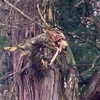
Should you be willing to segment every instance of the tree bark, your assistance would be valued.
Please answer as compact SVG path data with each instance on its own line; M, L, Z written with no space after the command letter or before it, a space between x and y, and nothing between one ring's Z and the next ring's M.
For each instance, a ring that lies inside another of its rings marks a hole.
M33 45L34 40L33 40L30 38L35 37L38 35L42 33L42 28L38 25L33 23L31 19L31 21L14 9L12 9L10 13L9 19L13 19L9 22L11 25L12 26L16 26L16 24L20 26L20 29L12 29L12 36L11 34L12 40L12 46L18 45L19 44L23 42L24 43L25 38L30 39L30 41L32 42L26 42L25 40L26 45L24 50L17 49L11 53L10 61L10 65L12 69L12 72L15 73L11 78L13 80L9 81L10 87L10 93L9 100L78 100L78 91L77 80L75 76L76 72L75 68L73 68L73 57L67 53L69 53L66 49L65 51L66 53L63 52L58 55L55 61L52 65L53 66L49 66L50 61L54 55L55 54L55 50L49 48L41 42L38 42L38 44ZM37 21L41 24L42 22L40 21L38 13L36 7L37 0L36 1L24 0L20 1L22 2L14 3L13 5L20 9L26 14L32 18ZM44 13L44 11L42 5L41 6L42 2L41 0L38 3L40 4L41 12ZM22 52L26 52L27 50L28 52L29 53L24 56L23 57ZM42 63L42 59L44 62L45 64ZM26 47L28 46L29 48ZM22 69L25 68L24 70ZM24 71L19 71L22 70ZM34 7L34 11L33 9Z

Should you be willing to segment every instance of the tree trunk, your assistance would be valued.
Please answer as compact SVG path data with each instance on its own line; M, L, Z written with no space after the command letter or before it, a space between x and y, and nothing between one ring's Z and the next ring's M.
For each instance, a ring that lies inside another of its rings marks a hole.
M44 45L42 44L44 43L39 43L35 45L32 45L29 51L30 51L26 56L22 56L22 51L25 53L27 50L17 50L12 52L11 55L10 60L10 65L14 74L13 75L12 80L8 83L11 85L10 88L10 95L9 100L78 100L78 93L77 78L75 77L76 71L74 67L73 69L73 64L72 57L71 55L67 57L68 53L70 53L66 50L65 52L67 53L63 53L59 54L57 58L54 63L50 66L46 63L50 61L55 53L55 50L53 50ZM20 29L14 30L16 29L10 31L12 31L12 46L16 45L23 42L25 40L26 42L25 38L29 39L38 35L42 33L42 28L38 25L33 23L24 17L14 9L12 9L10 14L11 14L8 18L13 20L10 20L10 24L13 26L17 25L16 24L20 26ZM36 5L37 1L23 0L22 0L17 3L17 2L13 4L26 14L41 24L41 20L40 22L39 17L36 7ZM42 5L41 8L42 14L44 11ZM17 73L18 71L24 69L22 68L26 68L21 72ZM38 4L42 4L42 1L40 0ZM47 64L45 66L42 62L42 61Z

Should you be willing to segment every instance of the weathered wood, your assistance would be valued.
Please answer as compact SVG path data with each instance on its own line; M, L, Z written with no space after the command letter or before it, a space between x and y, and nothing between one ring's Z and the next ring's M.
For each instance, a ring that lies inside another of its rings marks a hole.
M81 100L100 100L100 73L97 73L92 79L89 86L88 85L88 89L81 95Z
M73 63L73 58L67 50L64 52L66 52L64 55L62 51L57 57L51 66L49 65L48 64L52 58L55 53L54 47L53 49L48 48L49 46L45 44L45 47L43 43L47 42L48 45L48 39L45 34L41 34L43 29L35 23L31 23L34 22L33 19L41 24L36 6L37 1L40 5L40 7L42 14L43 15L45 11L41 5L42 4L42 0L31 0L21 0L21 2L17 0L16 4L15 2L9 1L13 4L14 3L15 8L11 5L14 9L11 10L9 15L10 22L9 19L7 23L8 23L12 26L18 25L21 26L20 29L11 29L11 38L12 43L11 47L5 48L5 50L9 50L12 51L10 55L10 62L9 66L10 66L12 72L14 73L25 68L24 70L19 73L15 74L12 74L11 80L9 80L9 84L10 86L9 91L10 95L9 96L9 100L66 100L67 98L70 100L78 100L76 94L78 93L75 88L74 86L76 86L77 82L75 78L72 77L75 76L75 69L72 68L67 74L67 69L71 67L69 65ZM23 13L19 11L19 14L15 7L17 7L32 19L32 21L28 20L30 18L23 16ZM22 53L28 54L26 56L22 56ZM65 86L64 88L64 83L68 83L66 88ZM27 63L31 64L27 67L26 68ZM70 80L72 80L71 83L72 83L70 86ZM24 39L27 38L27 40ZM28 53L25 52L28 51ZM6 1L8 0L3 0ZM46 20L46 15L45 18ZM71 58L68 57L70 56Z

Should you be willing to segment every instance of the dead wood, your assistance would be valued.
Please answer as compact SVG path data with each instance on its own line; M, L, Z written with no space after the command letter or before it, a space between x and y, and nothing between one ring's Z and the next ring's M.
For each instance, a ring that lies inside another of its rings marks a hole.
M42 34L41 34L37 36L32 38L29 40L25 40L24 42L12 47L5 47L1 50L15 51L17 49L23 49L21 50L26 49L27 50L29 48L33 45L35 44L42 43L46 43L48 40L47 36L44 34L46 33Z

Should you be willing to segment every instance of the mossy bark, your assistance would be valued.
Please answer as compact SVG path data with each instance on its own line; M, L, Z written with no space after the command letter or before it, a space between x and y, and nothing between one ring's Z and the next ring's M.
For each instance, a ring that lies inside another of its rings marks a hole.
M73 66L74 62L75 62L71 53L68 48L66 50L64 54L63 52L59 54L54 62L50 67L49 65L50 61L54 55L56 51L49 48L44 45L44 43L39 43L39 41L38 40L38 44L33 45L31 42L27 44L30 45L31 45L28 51L27 55L22 58L22 51L24 52L24 50L18 50L12 52L11 55L10 59L12 59L10 64L13 72L17 71L20 69L26 68L20 73L15 75L13 75L13 79L9 83L11 86L11 92L14 94L11 94L11 100L55 100L78 100L78 95L77 78L75 77L76 71L75 67L74 69ZM12 23L16 25L16 21L17 21L18 24L26 25L26 24L30 26L25 26L20 30L13 30L12 35L12 45L16 45L24 41L25 38L27 38L31 40L30 38L35 37L40 34L42 33L42 28L25 19L26 18L19 16L21 15L14 11L12 11L13 18L17 20L15 20ZM36 1L32 1L28 0L29 1L22 0L17 7L24 10L27 13L34 18L35 17L39 16L36 9L35 10L33 14L32 12L32 5L33 3L35 9L36 7ZM26 67L26 66L28 62L30 66ZM44 65L42 61L46 62L45 63ZM41 0L39 3L42 4ZM28 48L27 47L25 52L26 52ZM43 9L42 12L44 12ZM13 14L13 13L17 13L15 14ZM20 6L23 5L25 6Z

